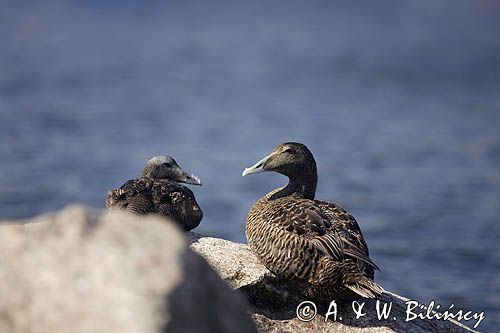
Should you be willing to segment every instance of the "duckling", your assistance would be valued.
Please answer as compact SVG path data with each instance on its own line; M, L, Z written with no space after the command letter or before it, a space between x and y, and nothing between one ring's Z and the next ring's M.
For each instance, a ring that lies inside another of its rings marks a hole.
M184 230L188 231L197 227L201 221L203 216L202 210L197 203L193 193L189 188L180 184L183 183L202 186L201 182L199 178L182 170L174 159L169 156L156 156L148 160L139 178L130 180L125 183L119 188L107 191L106 206L109 209L121 209L138 214L145 214L156 213L169 217L177 222Z
M249 246L263 264L278 277L295 282L304 287L303 293L310 298L326 301L337 300L353 300L360 297L376 298L385 290L374 281L374 270L379 268L369 257L369 251L360 229L354 217L338 204L314 199L318 180L315 159L310 151L303 143L289 142L279 145L268 155L252 166L243 170L243 176L266 171L273 171L287 176L289 180L287 185L269 192L254 204L249 211L246 222L246 236Z

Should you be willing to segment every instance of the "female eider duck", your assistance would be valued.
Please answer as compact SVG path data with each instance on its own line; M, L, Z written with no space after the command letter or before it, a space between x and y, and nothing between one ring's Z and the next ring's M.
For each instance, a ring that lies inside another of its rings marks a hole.
M198 226L203 216L202 212L195 199L193 192L188 188L178 183L183 183L197 185L202 185L200 179L193 175L189 174L182 170L174 159L169 156L157 156L150 159L146 164L139 178L130 180L123 184L120 188L108 191L106 202L107 209L122 209L139 214L157 213L172 218L182 227L187 231L193 229Z
M250 247L264 265L278 277L298 282L308 297L326 301L337 300L352 300L359 297L376 298L385 290L373 281L374 270L378 268L369 257L368 249L360 229L354 217L339 205L325 201L315 200L317 181L316 163L312 154L305 145L293 142L278 145L273 152L252 166L243 170L243 176L264 171L274 171L289 177L289 184L272 191L256 202L249 211L246 224L246 236Z

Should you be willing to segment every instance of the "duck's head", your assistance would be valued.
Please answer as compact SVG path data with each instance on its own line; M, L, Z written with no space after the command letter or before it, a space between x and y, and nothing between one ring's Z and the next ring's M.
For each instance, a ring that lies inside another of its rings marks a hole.
M172 157L168 156L156 156L148 160L142 172L141 176L150 178L155 179L165 179L172 180L177 182L190 184L197 185L202 185L200 179L194 175L186 172L182 169Z
M274 171L289 177L291 180L300 178L309 175L316 176L316 164L313 156L309 149L303 144L295 142L288 142L279 145L269 154L249 168L245 168L242 174L244 176L251 174L268 171Z

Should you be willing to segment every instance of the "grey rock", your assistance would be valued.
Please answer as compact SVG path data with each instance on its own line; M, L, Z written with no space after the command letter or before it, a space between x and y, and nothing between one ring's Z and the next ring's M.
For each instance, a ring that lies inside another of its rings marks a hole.
M389 319L378 320L376 312L376 300L360 299L359 303L364 302L363 310L367 314L357 320L351 304L337 304L337 321L332 321L332 315L325 323L325 315L328 310L328 304L317 304L318 315L312 320L308 322L304 322L297 319L296 310L298 305L305 300L301 299L298 292L289 289L286 282L278 279L262 265L245 244L238 244L225 240L203 236L192 232L188 236L191 249L203 256L214 269L234 288L241 291L251 303L252 316L260 332L358 332L475 332L455 320L430 320L416 319L405 323L407 298L388 292L380 298L380 305L392 303Z
M255 332L255 327L247 312L247 304L243 297L231 289L210 267L201 257L189 250L183 233L171 222L159 217L130 215L122 212L103 213L90 211L78 206L71 206L58 213L44 215L16 225L1 225L0 233L0 332L121 332Z

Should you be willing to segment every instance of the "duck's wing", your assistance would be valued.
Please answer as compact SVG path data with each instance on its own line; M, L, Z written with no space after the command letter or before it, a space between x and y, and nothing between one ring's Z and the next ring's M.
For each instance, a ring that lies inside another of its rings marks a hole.
M174 206L186 201L194 200L194 196L193 192L186 187L178 183L168 180L162 179L158 179L154 181L152 188L152 194L153 200L156 205L167 204Z
M152 189L152 193L153 201L160 210L163 215L171 216L181 224L185 229L190 230L198 226L203 216L203 213L196 200L193 192L185 186L181 184L167 180L155 180ZM162 213L164 209L167 213Z
M280 209L275 210L276 215L272 220L277 221L284 226L287 231L295 233L309 240L317 248L322 252L337 261L341 261L348 257L354 258L376 268L375 263L369 258L367 248L358 225L354 218L344 210L340 210L337 206L326 202L303 199L292 199L280 203Z
M147 213L151 208L152 203L150 202L148 193L151 188L153 183L151 179L141 177L141 178L129 180L119 188L108 191L106 201L106 206L108 209L119 208L130 210L139 213Z
M315 204L319 207L332 223L332 227L339 236L344 246L343 251L344 253L361 261L375 269L379 269L377 265L369 258L369 251L358 224L354 217L340 205L324 201L315 200Z

